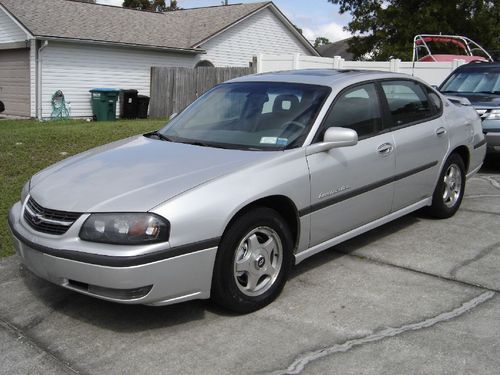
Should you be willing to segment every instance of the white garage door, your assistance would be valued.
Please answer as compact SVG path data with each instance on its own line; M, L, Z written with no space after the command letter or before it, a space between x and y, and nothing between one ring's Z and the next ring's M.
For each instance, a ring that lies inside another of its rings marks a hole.
M14 50L0 50L0 99L5 105L5 110L4 114L22 116L30 116L30 85L29 62L29 49L16 49Z

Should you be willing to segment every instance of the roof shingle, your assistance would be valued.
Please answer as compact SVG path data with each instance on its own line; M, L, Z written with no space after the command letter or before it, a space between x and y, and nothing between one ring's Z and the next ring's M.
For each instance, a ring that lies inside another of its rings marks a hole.
M117 43L161 48L192 49L198 47L201 42L243 18L273 3L270 2L252 3L181 10L163 13L158 13L94 4L63 0L0 0L0 4L36 37L47 37Z

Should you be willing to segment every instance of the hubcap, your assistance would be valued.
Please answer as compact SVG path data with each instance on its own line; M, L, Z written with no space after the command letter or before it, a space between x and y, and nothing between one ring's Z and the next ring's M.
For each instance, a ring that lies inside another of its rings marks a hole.
M444 176L444 184L443 201L446 206L450 208L454 206L457 202L459 200L462 188L462 177L460 168L455 164L451 164L448 168Z
M234 259L234 278L237 286L241 292L248 296L258 296L269 290L275 282L281 269L283 260L283 249L281 240L278 234L270 227L257 227L244 236L236 251Z

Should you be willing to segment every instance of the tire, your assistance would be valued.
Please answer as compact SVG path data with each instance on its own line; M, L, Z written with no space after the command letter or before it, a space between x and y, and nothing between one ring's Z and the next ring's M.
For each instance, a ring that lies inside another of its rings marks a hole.
M291 233L285 221L275 210L264 207L259 207L249 211L235 220L226 231L222 238L215 261L211 295L213 300L222 307L238 313L248 313L258 310L275 300L285 285L288 273L291 266L293 242ZM263 244L268 244L266 249Z
M430 216L441 219L449 218L454 215L461 205L464 193L466 180L465 173L465 166L462 158L457 154L452 154L446 161L439 178L437 185L433 194L432 205L428 207L427 212Z

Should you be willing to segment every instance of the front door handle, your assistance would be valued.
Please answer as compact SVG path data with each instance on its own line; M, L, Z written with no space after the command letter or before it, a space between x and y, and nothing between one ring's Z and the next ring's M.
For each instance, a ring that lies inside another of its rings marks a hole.
M447 132L447 130L443 127L441 127L436 130L436 135L438 136L442 136L446 134Z
M393 150L394 148L392 144L390 143L384 143L377 148L377 151L379 154L386 155L390 154Z

